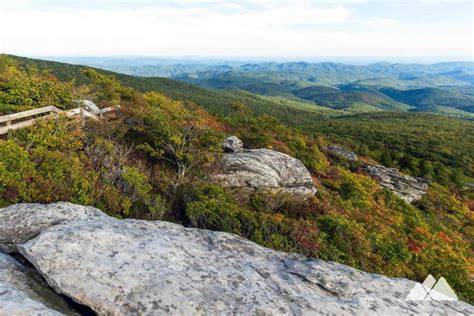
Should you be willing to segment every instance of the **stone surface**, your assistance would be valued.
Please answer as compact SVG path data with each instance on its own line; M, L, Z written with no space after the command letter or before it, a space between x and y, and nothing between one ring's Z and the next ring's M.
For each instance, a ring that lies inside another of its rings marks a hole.
M41 276L37 274L34 270L21 265L17 260L10 256L0 253L0 315L5 316L26 315L24 316L33 315L64 315L63 314L76 315L68 306L64 299L58 295L42 281Z
M82 102L85 109L90 112L94 114L96 114L100 112L100 110L98 106L93 102L89 100L83 100Z
M407 202L411 203L422 198L428 187L428 182L424 179L401 174L396 168L388 168L381 165L368 165L363 168L369 175L379 182L381 186L394 192L398 196Z
M345 148L338 145L330 145L324 148L324 150L330 154L346 159L350 161L357 161L358 159L357 155L353 152Z
M239 151L243 149L243 143L238 137L234 136L230 136L225 138L222 145L222 150L223 148L224 152L234 152Z
M308 314L357 315L367 314L390 315L428 314L444 315L474 314L474 307L461 302L409 301L405 298L417 283L404 279L396 279L362 272L340 264L310 259L297 255L279 252L264 248L232 234L184 227L176 224L157 221L121 220L105 217L99 217L95 219L64 222L50 227L34 238L18 246L19 250L36 268L56 291L63 293L80 303L89 306L101 315L150 315L173 314L179 315L228 314L287 314L304 315Z
M49 205L33 204L18 204L0 209L0 252L6 252L8 253L17 251L15 245L28 240L47 228L60 223L73 220L87 219L91 219L99 217L107 217L106 215L95 208L91 207L81 206L61 202Z
M212 178L226 187L242 188L254 190L257 189L266 189L275 190L303 195L314 195L316 190L312 181L311 175L302 162L288 155L268 149L248 149L240 151L224 154L217 173Z

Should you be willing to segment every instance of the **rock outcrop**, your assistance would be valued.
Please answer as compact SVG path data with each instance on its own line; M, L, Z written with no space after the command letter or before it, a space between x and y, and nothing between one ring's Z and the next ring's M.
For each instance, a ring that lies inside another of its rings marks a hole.
M8 255L0 253L0 315L10 316L15 315L33 315L56 316L66 314L75 315L76 313L70 309L64 299L45 284L41 277L35 270L25 267L12 257Z
M366 165L361 169L373 178L383 187L391 191L408 203L411 203L420 199L425 194L428 187L428 181L422 178L405 175L401 174L396 168L390 168L380 165ZM340 157L350 161L358 161L359 159L356 154L338 145L332 145L325 147L325 151L332 155Z
M351 161L356 161L358 160L358 156L353 152L345 148L338 145L330 145L324 148L324 150L330 154Z
M99 107L93 102L89 100L82 100L83 106L86 110L94 114L98 114L100 111Z
M243 143L240 139L235 136L230 136L225 138L222 145L222 150L223 148L224 152L235 152L239 151L243 149Z
M235 137L227 137L223 144L223 148L226 152L221 161L217 172L213 175L213 179L226 187L239 188L251 190L260 189L285 192L300 195L310 196L315 194L316 190L312 181L311 175L301 161L283 153L267 149L241 149L241 141Z
M47 205L35 204L19 204L1 209L0 214L0 252L8 253L16 251L16 245L31 239L42 231L51 226L70 221L85 220L94 219L100 217L109 217L97 209L92 207L82 206L59 202L54 204Z
M398 196L407 202L411 203L422 198L428 187L428 183L425 179L401 174L396 168L388 168L381 165L368 165L362 169L379 182L381 186L394 192Z
M150 315L173 314L197 315L210 314L322 314L343 315L366 314L395 315L420 314L474 314L474 308L462 302L406 301L407 296L416 283L405 279L395 279L373 274L365 273L337 263L309 259L298 255L274 251L260 246L232 234L184 227L180 225L160 221L120 220L105 216L88 217L86 208L69 204L68 208L77 215L83 212L82 219L64 221L48 227L29 240L16 246L27 260L33 264L53 289L68 296L77 302L88 306L101 315ZM9 208L8 213L17 207L21 215L26 216L42 208L38 205L17 205ZM10 230L6 237L10 240L22 240L15 233L28 228L26 217L22 228L21 221L15 221L16 230ZM44 208L51 207L51 216L58 207L53 204ZM0 215L6 210L0 209Z

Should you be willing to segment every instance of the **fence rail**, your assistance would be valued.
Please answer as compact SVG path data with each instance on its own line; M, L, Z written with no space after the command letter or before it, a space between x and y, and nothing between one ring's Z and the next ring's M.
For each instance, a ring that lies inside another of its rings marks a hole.
M41 108L6 115L0 117L0 135L6 134L9 131L28 127L34 125L38 120L50 117L56 117L63 114L69 117L91 118L95 120L99 119L104 114L116 110L117 107L110 107L102 109L93 113L81 107L64 111L54 106L49 106Z

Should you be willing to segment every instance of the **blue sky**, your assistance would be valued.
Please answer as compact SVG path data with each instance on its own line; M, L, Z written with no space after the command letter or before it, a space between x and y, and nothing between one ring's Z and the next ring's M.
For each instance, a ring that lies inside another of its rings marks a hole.
M318 0L272 0L216 1L183 0L179 1L132 0L74 0L0 0L0 50L13 54L35 56L152 56L170 57L197 56L207 57L314 58L326 56L340 57L349 56L355 57L370 56L381 58L403 57L434 58L450 60L468 60L473 58L473 30L474 10L472 1L460 1L416 0L408 1Z

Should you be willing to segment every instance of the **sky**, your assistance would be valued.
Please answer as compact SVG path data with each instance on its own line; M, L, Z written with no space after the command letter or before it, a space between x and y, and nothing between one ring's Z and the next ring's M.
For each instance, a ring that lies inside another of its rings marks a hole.
M195 57L316 58L325 56L342 57L348 56L355 57L373 56L378 58L405 57L415 57L421 59L474 60L474 1L408 0L390 1L336 0L248 0L240 1L186 0L175 1L141 0L0 0L0 51L23 56L118 56Z

